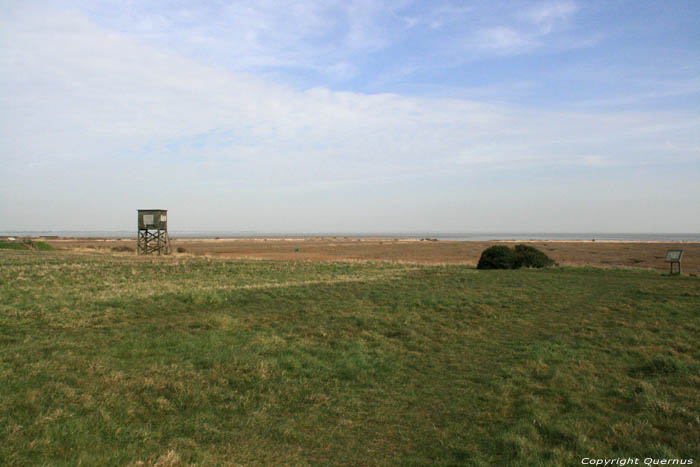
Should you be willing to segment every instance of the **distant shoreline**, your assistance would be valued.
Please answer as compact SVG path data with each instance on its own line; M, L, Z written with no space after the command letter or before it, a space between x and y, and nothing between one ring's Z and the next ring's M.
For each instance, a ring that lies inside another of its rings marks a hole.
M310 237L189 237L170 235L171 240L214 242L233 241L247 242L252 241L286 241L290 242L320 240L338 240L366 242L386 241L405 242L439 242L448 243L471 242L475 243L492 242L508 243L531 242L562 243L594 243L666 244L670 243L687 244L699 244L700 240L617 240L593 239L589 240L579 239L498 239L494 238L486 239L446 239L426 238L370 237L335 236L331 237L318 236ZM76 237L39 236L30 238L49 240L64 241L136 241L136 237Z

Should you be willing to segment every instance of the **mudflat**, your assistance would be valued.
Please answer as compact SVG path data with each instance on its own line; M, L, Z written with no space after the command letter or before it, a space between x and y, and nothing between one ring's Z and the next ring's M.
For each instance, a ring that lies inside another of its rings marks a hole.
M314 237L309 238L231 238L209 239L175 238L170 241L174 250L181 249L184 254L207 255L230 258L291 260L310 261L387 261L426 264L461 264L476 265L482 251L491 245L500 244L512 245L518 243L531 245L543 251L562 266L625 267L669 271L669 264L664 261L667 249L683 249L682 267L685 274L700 274L700 243L625 242L593 241L446 241L407 239L333 237ZM100 251L135 250L136 241L125 239L72 239L49 239L51 246L67 249L88 249Z

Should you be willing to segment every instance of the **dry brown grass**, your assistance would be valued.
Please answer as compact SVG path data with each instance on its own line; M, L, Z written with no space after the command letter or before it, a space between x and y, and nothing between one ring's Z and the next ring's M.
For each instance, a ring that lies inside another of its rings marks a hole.
M322 238L272 239L243 238L239 239L172 239L173 249L184 248L191 255L207 255L232 258L316 261L388 261L423 264L461 264L476 265L482 251L491 245L504 242L470 241L466 242L446 241L422 241L418 240L337 238ZM684 273L700 274L700 243L655 243L571 241L539 241L535 242L520 242L539 248L560 264L568 266L629 267L666 271L670 268L664 259L667 249L684 249L683 266ZM87 251L108 251L115 248L136 246L134 240L86 239L62 239L49 242L55 247Z

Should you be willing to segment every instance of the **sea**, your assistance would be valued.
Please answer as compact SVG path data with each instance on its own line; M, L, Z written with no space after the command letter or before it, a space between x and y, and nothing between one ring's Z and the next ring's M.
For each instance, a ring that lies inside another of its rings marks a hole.
M172 238L311 238L320 237L351 238L386 238L409 239L425 239L441 241L499 241L617 241L640 242L700 242L700 233L603 233L589 232L567 233L537 232L470 232L465 233L445 232L274 232L252 231L206 231L170 230L168 235ZM21 231L0 231L0 237L112 238L136 238L136 232L131 230L95 231L82 230L38 231L25 230Z

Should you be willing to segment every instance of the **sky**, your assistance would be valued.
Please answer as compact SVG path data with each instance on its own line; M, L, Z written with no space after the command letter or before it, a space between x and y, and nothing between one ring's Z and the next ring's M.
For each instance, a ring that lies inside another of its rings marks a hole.
M292 1L14 1L0 0L0 219L0 230L136 230L136 209L168 208L170 230L288 232L700 232L700 3L693 1L370 1L360 0Z

